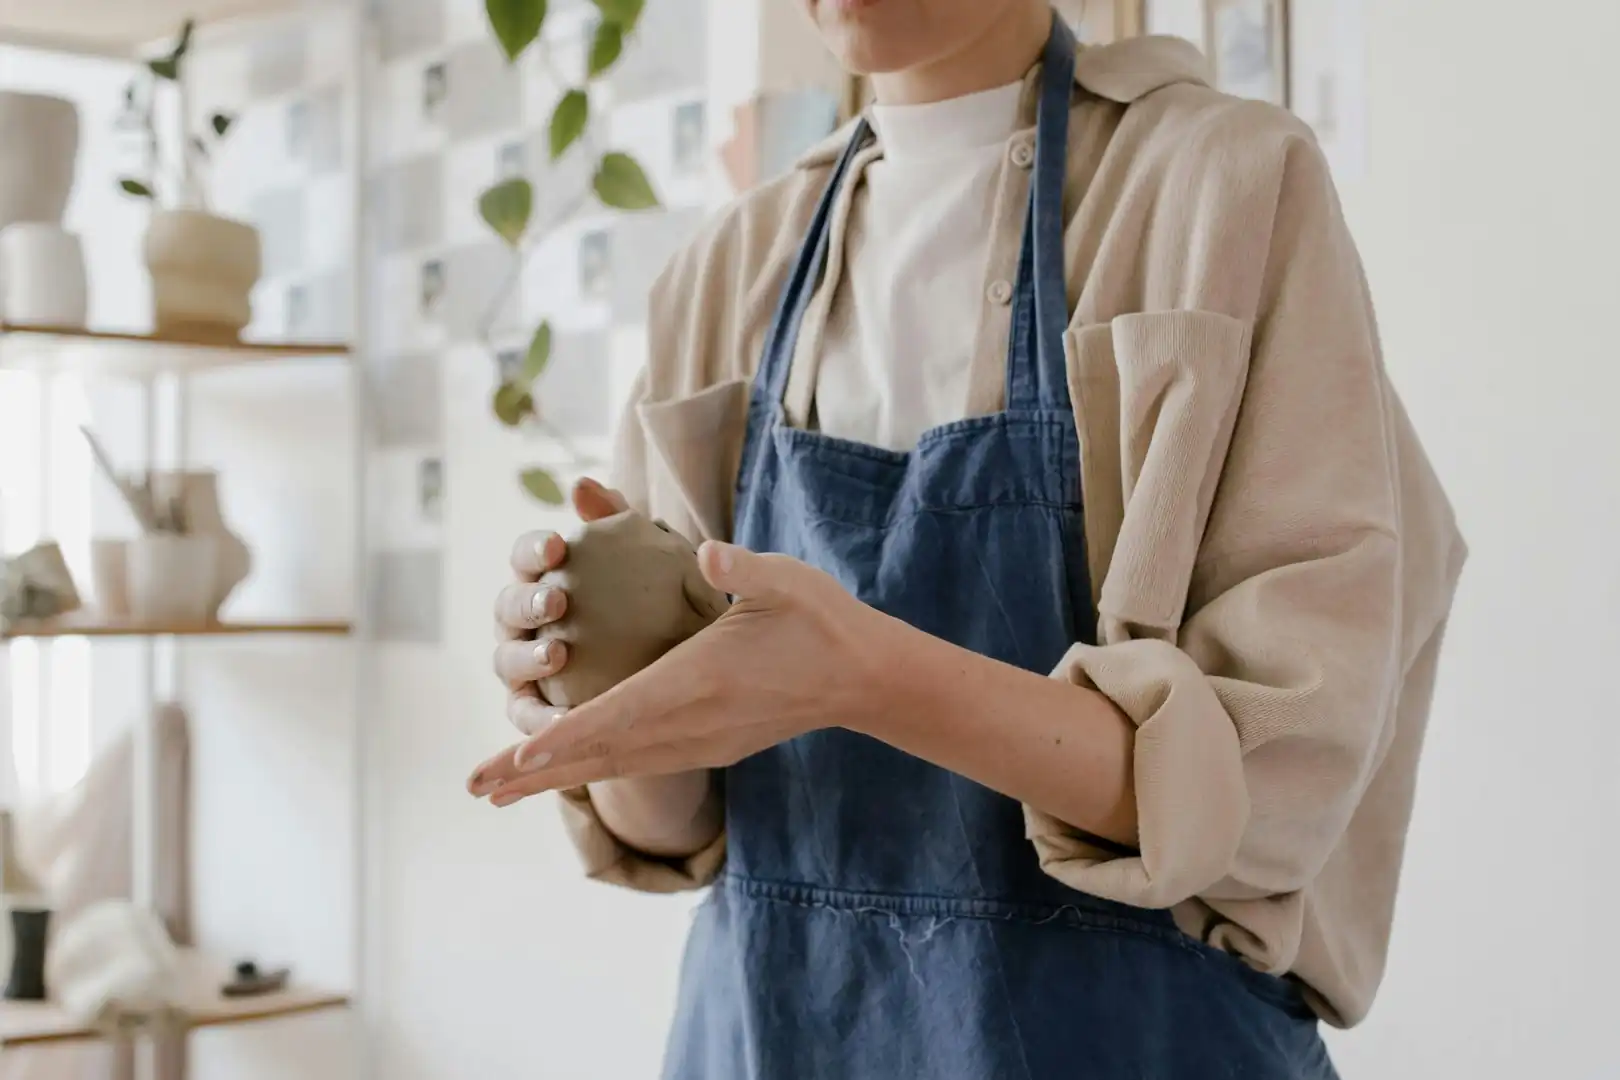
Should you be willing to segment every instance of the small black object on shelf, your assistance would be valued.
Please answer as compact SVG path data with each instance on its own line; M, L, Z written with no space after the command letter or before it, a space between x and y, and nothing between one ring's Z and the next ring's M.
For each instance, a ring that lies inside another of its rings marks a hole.
M4 999L18 1001L42 1001L46 999L45 964L47 938L51 913L48 909L17 908L10 911L10 918L14 947L10 973L4 992Z
M289 969L283 968L266 972L260 970L256 963L250 960L242 960L235 965L233 979L222 987L222 995L229 997L246 997L275 992L285 988L290 975Z

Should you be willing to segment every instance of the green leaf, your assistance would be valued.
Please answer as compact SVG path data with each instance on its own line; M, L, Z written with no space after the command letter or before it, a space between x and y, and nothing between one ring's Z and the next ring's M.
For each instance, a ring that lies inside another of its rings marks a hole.
M549 139L551 156L554 161L560 158L583 133L588 123L589 113L588 97L583 90L575 89L567 92L558 103L553 112L549 127Z
M588 76L594 78L606 72L620 57L623 46L624 31L618 24L604 20L597 24L588 58Z
M643 170L629 155L618 152L610 152L601 159L593 181L593 188L600 201L610 207L623 210L641 210L656 207L660 204Z
M528 226L533 206L533 191L529 182L521 178L513 178L502 182L484 192L479 200L479 210L483 219L497 235L501 236L508 244L515 247L521 239Z
M521 372L522 383L530 386L544 371L550 359L552 340L552 331L548 322L542 322L536 330L528 348Z
M532 397L526 389L513 383L503 383L496 389L492 402L492 410L500 422L507 427L515 427L535 411Z
M119 179L119 186L125 193L135 196L148 199L155 199L155 194L148 185L141 181L128 177Z
M195 19L187 18L183 24L179 35L169 55L169 59L178 65L178 61L186 55L190 47L195 27Z
M547 9L546 0L485 0L486 13L493 32L509 62L514 62L540 35Z
M234 120L232 116L221 113L214 113L210 120L211 127L217 137L223 138L229 130Z
M520 475L520 480L524 488L539 501L553 506L562 505L564 501L564 494L556 479L545 468L533 467L523 471Z
M179 73L179 61L171 57L159 59L149 60L147 66L152 73L159 78L171 81L177 80Z
M644 6L644 0L593 0L604 20L617 25L626 33L633 29L640 17Z

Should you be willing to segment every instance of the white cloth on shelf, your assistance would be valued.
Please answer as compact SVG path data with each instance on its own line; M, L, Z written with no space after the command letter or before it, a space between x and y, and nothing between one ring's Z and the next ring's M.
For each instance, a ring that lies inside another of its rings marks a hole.
M55 1002L78 1021L108 1034L132 1030L167 1020L184 1006L187 986L182 956L157 915L126 900L105 900L80 911L53 935L47 954L46 979Z

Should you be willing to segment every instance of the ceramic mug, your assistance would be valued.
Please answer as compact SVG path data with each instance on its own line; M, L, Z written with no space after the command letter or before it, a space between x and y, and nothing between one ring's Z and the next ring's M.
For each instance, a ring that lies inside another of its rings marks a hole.
M24 222L10 225L0 231L0 319L12 325L83 329L89 312L85 263L80 238L51 223Z

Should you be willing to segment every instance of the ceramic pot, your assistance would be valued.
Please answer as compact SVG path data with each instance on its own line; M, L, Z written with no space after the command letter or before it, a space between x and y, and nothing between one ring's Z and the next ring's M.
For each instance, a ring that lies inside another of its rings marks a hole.
M104 619L117 620L129 616L127 561L128 540L120 539L98 538L92 540L90 561L92 596L95 609Z
M251 319L250 293L262 273L260 233L250 225L197 210L159 210L152 214L142 249L151 280L154 330L159 334L208 341L234 342Z
M207 470L156 472L151 475L155 498L174 502L179 505L184 526L188 535L213 537L215 542L214 583L210 598L209 618L215 617L230 595L251 571L251 552L243 540L231 531L223 519L219 500L217 473Z
M72 188L79 137L79 117L74 103L58 97L6 91L0 93L0 147L7 148L0 156L0 229L15 222L60 223Z
M129 613L140 623L188 626L207 624L216 610L213 600L217 587L217 537L205 534L151 533L130 540L126 552Z
M85 263L79 238L56 225L39 222L17 222L0 230L0 319L13 325L81 329L86 323L88 303Z

